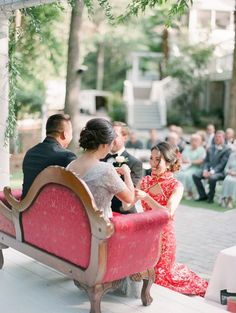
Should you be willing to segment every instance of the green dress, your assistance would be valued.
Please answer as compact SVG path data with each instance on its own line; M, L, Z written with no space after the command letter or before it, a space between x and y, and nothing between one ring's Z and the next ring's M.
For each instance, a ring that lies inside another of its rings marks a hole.
M202 171L201 164L198 165L189 163L191 164L189 166L184 163L181 169L176 175L177 179L182 182L185 191L188 192L195 193L196 189L195 185L192 178L193 174L198 174ZM198 148L193 150L191 146L189 145L187 146L186 146L182 153L182 159L185 160L185 159L190 161L190 162L201 159L204 160L206 153L205 149L203 146L199 146Z

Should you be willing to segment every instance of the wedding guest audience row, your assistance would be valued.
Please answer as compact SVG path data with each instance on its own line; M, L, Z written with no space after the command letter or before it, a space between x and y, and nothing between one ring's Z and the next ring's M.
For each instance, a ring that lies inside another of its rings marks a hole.
M181 155L182 163L181 170L175 175L183 184L185 188L185 197L189 199L194 199L198 201L207 201L209 204L214 202L215 191L217 182L221 180L222 186L222 191L218 194L219 202L222 206L232 208L233 204L236 200L236 178L235 167L236 141L234 135L234 131L232 128L228 128L224 131L220 130L216 132L213 123L206 126L206 132L200 131L190 137L190 145L188 145L187 140ZM174 125L171 125L169 134L166 139L168 139L174 144L179 147L178 132L175 131ZM176 135L172 135L174 131Z

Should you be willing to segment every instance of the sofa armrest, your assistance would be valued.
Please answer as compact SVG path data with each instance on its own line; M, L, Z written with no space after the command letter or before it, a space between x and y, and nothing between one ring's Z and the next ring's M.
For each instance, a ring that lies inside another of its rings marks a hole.
M107 257L107 270L103 279L103 282L111 281L125 277L135 273L140 272L153 267L158 261L160 253L160 245L161 231L164 225L166 225L168 221L168 213L162 210L154 210L141 213L116 216L111 219L114 226L115 232L108 240Z
M9 187L5 187L13 197L14 198L17 200L20 200L21 199L22 191L21 189L15 189L11 190ZM11 205L9 204L3 191L0 191L0 200L7 206L11 208Z

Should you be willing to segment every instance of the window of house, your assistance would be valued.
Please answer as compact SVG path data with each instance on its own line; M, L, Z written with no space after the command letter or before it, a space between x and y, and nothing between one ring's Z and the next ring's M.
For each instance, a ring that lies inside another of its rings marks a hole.
M197 24L198 28L210 28L211 24L211 11L209 10L199 10L197 14Z
M216 28L221 29L228 29L230 25L230 12L216 11L216 17L215 22Z

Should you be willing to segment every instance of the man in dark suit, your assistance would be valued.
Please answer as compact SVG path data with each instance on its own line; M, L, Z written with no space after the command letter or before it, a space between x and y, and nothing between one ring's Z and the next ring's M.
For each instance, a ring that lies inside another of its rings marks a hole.
M203 171L198 175L193 173L193 179L196 186L199 194L199 199L196 201L202 201L206 200L210 203L213 203L215 193L216 181L224 179L224 169L228 159L231 152L230 148L225 145L224 131L217 131L214 137L214 143L208 148L206 157L203 164ZM207 195L201 179L207 179L209 184L209 191L208 195Z
M60 114L56 114L49 117L46 124L46 137L43 142L38 144L27 151L24 158L23 163L23 185L22 198L24 198L33 182L36 177L42 170L51 165L56 165L66 167L72 160L76 159L76 155L72 152L66 149L70 142L72 138L72 127L69 115Z
M119 156L123 157L124 161L129 167L131 171L131 178L133 182L134 186L136 186L142 176L142 162L130 154L125 150L125 144L128 138L129 134L129 130L128 126L124 123L120 122L114 122L113 127L117 135L112 146L111 150L112 154L107 155L105 159L102 160L106 162L112 163L116 166L118 166L116 159ZM115 196L112 200L112 211L126 214L135 212L135 209L131 209L128 211L123 211L122 208L122 202L118 199Z

